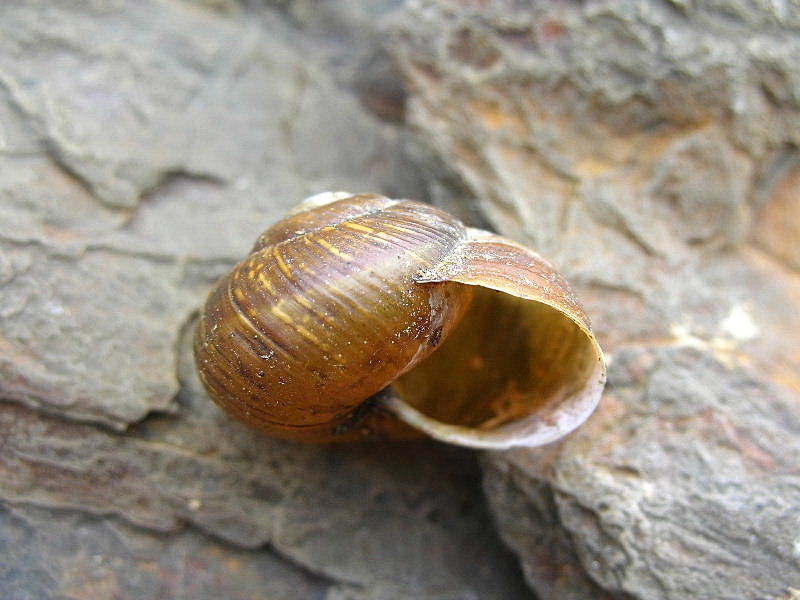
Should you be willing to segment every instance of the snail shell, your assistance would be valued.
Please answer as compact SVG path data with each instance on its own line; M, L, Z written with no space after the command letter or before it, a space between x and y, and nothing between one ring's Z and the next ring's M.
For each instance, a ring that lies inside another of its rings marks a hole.
M450 214L421 203L368 194L324 193L313 197L261 235L248 257L219 281L207 299L195 337L195 357L199 374L212 399L233 417L270 435L308 441L410 436L421 431L437 439L466 446L492 448L541 445L559 438L587 419L598 402L605 380L605 367L601 351L583 311L565 280L544 260L526 247L484 231L468 228Z

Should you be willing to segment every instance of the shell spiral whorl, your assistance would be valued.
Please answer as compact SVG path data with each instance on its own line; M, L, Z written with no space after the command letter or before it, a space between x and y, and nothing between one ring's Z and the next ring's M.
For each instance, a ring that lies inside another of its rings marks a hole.
M207 300L195 336L195 360L202 380L212 398L231 416L270 435L312 441L407 435L418 429L446 441L478 447L504 447L544 443L557 432L560 436L586 418L598 400L604 374L602 356L581 310L565 282L540 257L515 243L466 227L451 215L425 204L370 195L329 194L321 198L330 202L291 214L261 235L249 255L217 283ZM489 358L484 351L498 352L504 345L497 335L497 325L521 330L509 339L511 356ZM552 363L556 354L571 364L541 375L542 359ZM393 383L379 402L367 401ZM470 332L476 323L488 330ZM484 269L485 282L474 271ZM578 415L559 416L565 409Z

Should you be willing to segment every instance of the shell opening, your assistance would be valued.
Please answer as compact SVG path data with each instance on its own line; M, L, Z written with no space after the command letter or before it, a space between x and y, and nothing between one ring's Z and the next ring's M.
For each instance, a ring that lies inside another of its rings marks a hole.
M587 329L562 311L542 302L534 301L484 287L477 287L471 308L454 331L435 353L393 383L394 396L385 402L404 421L437 439L475 447L494 448L542 445L558 439L582 423L595 408L604 384L604 368L602 354L594 338Z

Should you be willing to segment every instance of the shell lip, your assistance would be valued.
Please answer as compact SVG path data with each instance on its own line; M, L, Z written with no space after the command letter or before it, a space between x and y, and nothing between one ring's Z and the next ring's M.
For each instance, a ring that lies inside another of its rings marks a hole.
M606 381L607 367L604 354L585 318L547 298L523 294L520 297L548 306L560 312L577 326L585 336L595 352L597 360L595 366L586 378L586 384L573 394L550 400L549 407L542 412L533 413L527 417L487 430L447 423L432 418L402 399L396 392L381 399L381 403L399 419L436 440L461 446L490 450L505 450L518 447L538 447L557 441L581 426L592 414L600 402ZM505 286L486 283L479 284L469 281L461 281L454 277L451 281L504 293L509 293ZM443 281L439 279L424 282Z
M582 334L590 347L595 360L581 376L580 388L565 389L547 398L544 405L528 415L490 429L477 428L437 421L410 404L397 392L385 404L399 419L439 440L470 447L502 450L514 447L535 447L553 442L568 434L586 421L598 405L604 388L606 376L606 364L600 345L591 330L589 320L568 284L549 262L530 249L508 239L481 230L467 229L468 242L434 268L417 275L415 279L418 283L451 281L508 295L549 307L573 323ZM508 275L492 265L505 265L510 258L519 266L519 271Z
M574 395L564 398L553 407L548 415L533 414L526 418L489 430L485 430L449 424L430 418L394 394L389 395L381 399L381 403L401 420L411 426L440 441L479 449L504 450L516 447L536 447L554 442L572 432L587 420L599 403L605 383L606 374L603 357L601 353L597 365L590 375L587 385Z

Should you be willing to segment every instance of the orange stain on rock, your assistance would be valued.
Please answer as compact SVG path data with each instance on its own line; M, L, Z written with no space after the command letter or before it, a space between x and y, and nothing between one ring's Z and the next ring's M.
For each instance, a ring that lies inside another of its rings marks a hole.
M529 133L524 121L518 115L495 102L478 101L474 101L470 104L473 111L489 129L495 130L508 129L511 134L516 135L525 136Z

